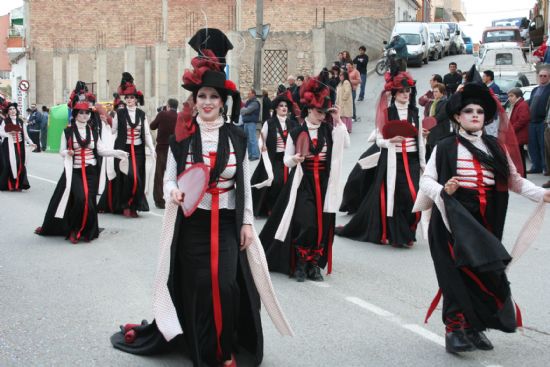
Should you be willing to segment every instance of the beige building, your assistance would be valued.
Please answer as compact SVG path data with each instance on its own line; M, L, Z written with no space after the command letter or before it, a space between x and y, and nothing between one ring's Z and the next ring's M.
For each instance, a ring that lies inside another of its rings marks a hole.
M432 10L431 19L434 21L456 22L460 22L465 20L464 13L464 4L462 0L431 0L431 12Z

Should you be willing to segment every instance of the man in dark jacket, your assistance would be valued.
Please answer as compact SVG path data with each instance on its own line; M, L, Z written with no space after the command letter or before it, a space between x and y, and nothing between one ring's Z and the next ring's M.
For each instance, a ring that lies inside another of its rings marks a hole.
M41 120L40 127L41 125L40 139L42 150L46 151L47 147L47 136L48 126L49 114L49 110L46 106L42 106Z
M268 120L271 116L271 100L270 100L268 92L264 89L262 92L262 122L264 122Z
M408 56L407 45L405 39L398 34L395 34L390 43L386 46L386 50L392 48L396 51L395 59L400 71L406 71L407 66Z
M28 122L28 131L31 138L36 147L32 152L41 152L40 137L42 114L36 109L36 105L32 104L30 108L26 110L29 114L27 124Z
M248 152L249 160L253 161L259 159L260 154L257 142L256 128L260 118L260 114L261 110L259 101L257 99L255 89L250 89L247 100L244 107L240 111L242 118L244 130L246 132L248 143Z
M363 101L364 99L367 75L367 67L369 59L368 55L366 53L366 46L359 46L359 54L354 58L353 62L356 66L356 69L359 71L361 79L360 93L359 94L358 101Z
M493 91L496 96L498 96L502 93L500 88L494 81L494 72L491 70L487 70L483 71L482 79L483 81L487 86L489 88Z
M546 170L544 151L544 138L545 122L548 101L550 96L550 68L541 68L538 73L539 85L533 89L529 102L531 118L529 125L529 140L528 147L529 153L532 163L531 169L526 173L541 173Z
M444 86L445 84L447 94L447 98L450 98L452 94L454 94L459 85L462 83L462 74L457 72L457 64L454 62L449 62L449 73L444 76L443 80Z
M178 101L175 99L169 99L167 102L166 109L159 112L150 125L151 130L156 130L158 129L156 141L156 164L154 182L153 197L155 202L155 206L160 209L164 209L165 203L163 196L163 179L166 167L169 144L169 138L174 132L177 119L177 115Z

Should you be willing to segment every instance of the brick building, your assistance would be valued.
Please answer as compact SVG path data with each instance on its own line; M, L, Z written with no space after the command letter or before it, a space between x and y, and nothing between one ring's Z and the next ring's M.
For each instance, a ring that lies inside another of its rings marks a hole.
M175 0L25 0L27 24L28 76L32 85L36 86L35 92L29 94L31 101L49 105L64 102L77 80L86 81L101 100L110 100L124 70L133 74L140 89L144 90L149 109L164 102L169 97L183 97L184 92L180 85L184 69L189 66L194 53L185 43L198 29L206 26L221 29L228 33L237 49L229 54L230 77L243 89L251 85L254 42L246 30L256 25L255 0L221 0L199 1ZM264 46L263 62L264 68L263 85L272 89L274 85L285 80L288 73L314 74L331 62L335 56L332 45L327 43L335 39L342 43L337 46L355 53L359 44L367 44L369 50L378 54L382 40L387 38L395 20L395 1L382 0L344 1L310 0L295 1L281 0L264 0L264 24L271 24L270 34Z

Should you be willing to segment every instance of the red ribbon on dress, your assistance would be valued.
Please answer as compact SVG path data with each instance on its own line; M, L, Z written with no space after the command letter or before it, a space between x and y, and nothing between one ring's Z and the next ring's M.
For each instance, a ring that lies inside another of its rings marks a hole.
M442 294L442 293L441 289L438 289L438 291L432 301L426 315L425 320L424 322L427 323L433 312L436 308L440 301Z
M134 129L132 128L130 129L131 133L131 142L130 147L132 163L133 175L133 180L132 195L128 201L128 202L129 207L132 203L135 197L137 190L137 174L135 150L134 142L135 138Z
M477 184L478 198L480 205L480 211L484 224L486 228L490 229L489 223L487 222L486 215L487 201L486 192L483 186L483 173L481 165L479 161L473 156L473 164L476 172L477 178Z
M23 167L23 160L21 154L21 142L18 137L17 140L17 150L19 158L19 166L16 179L15 188L17 190L19 189L20 183L20 177Z
M109 181L108 184L107 199L108 203L108 207L111 213L113 212L113 205L112 188L112 181Z
M405 139L401 142L402 150L402 155L407 181L412 199L413 203L416 201L417 193L413 183L412 178L410 173L410 169L407 151L406 148L406 141ZM411 226L414 230L420 219L421 212L415 212L416 219L415 223Z
M85 202L84 203L84 210L81 227L78 232L76 236L77 241L81 237L81 233L84 229L86 225L88 216L88 202L89 190L87 180L85 161L85 148L81 146L81 168L83 185Z
M224 191L215 187L216 183L213 182L207 192L211 194L212 199L211 212L211 237L210 246L211 252L210 259L211 277L213 301L214 320L215 322L217 346L217 358L222 359L222 353L220 340L222 329L222 314L221 303L218 274L219 258L219 194ZM209 164L211 168L215 167L216 159L216 152L209 152L210 162Z
M382 230L381 243L386 245L387 241L387 236L386 207L386 203L385 184L383 180L382 181L380 191L380 196L381 216Z
M319 157L317 154L313 159L313 168L315 187L316 206L317 222L318 229L317 232L317 246L320 246L322 239L323 228L322 205L322 199L320 183L319 168Z
M288 178L288 174L289 170L287 166L285 164L283 167L283 183L286 183Z

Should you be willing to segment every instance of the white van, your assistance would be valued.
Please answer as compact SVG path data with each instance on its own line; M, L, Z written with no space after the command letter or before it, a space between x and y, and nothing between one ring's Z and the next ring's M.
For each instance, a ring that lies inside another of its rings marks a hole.
M422 63L428 64L430 44L430 41L428 27L426 23L416 22L399 22L394 25L391 37L392 38L397 34L404 38L407 43L408 59L408 64L414 64L422 67Z
M428 27L430 32L435 34L439 34L440 35L440 39L441 45L443 49L443 55L449 56L450 46L450 40L449 33L450 31L448 25L444 23L428 23Z

